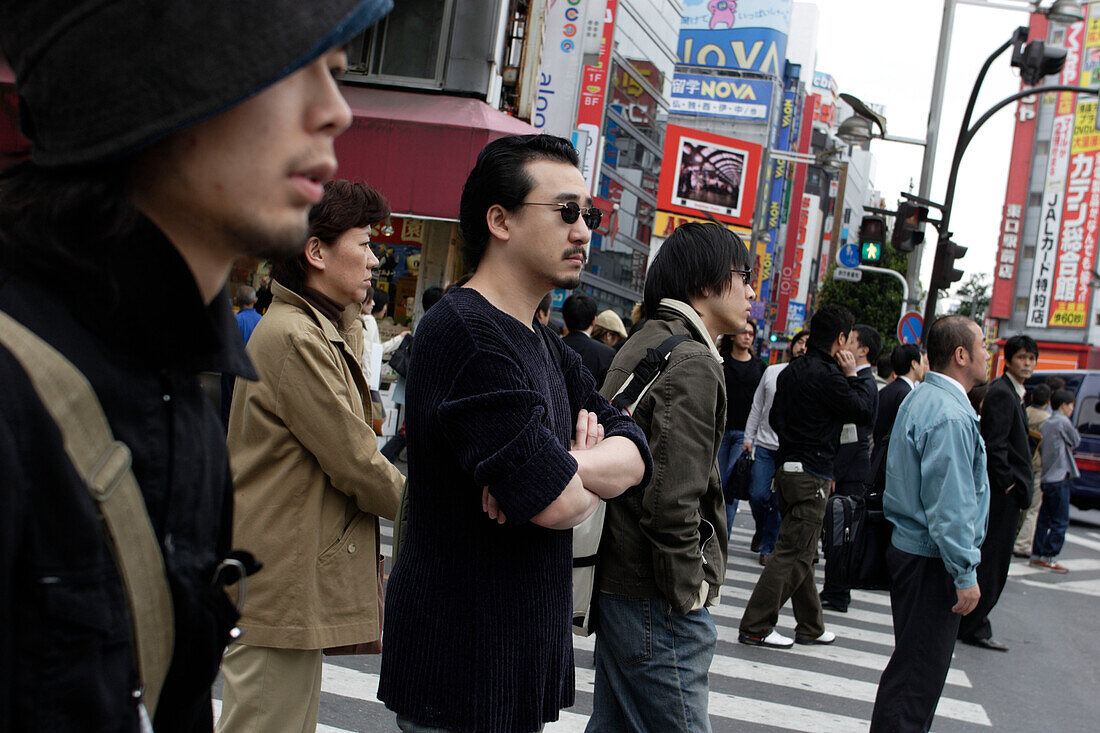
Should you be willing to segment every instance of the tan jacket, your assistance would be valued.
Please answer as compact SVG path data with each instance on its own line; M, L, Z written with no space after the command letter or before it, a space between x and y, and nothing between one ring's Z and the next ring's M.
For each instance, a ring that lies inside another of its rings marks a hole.
M1051 415L1043 409L1029 405L1026 409L1026 414L1028 422L1029 434L1037 438L1041 441L1041 435L1040 431L1043 424ZM1032 456L1032 467L1035 478L1035 486L1039 485L1042 468L1041 450L1037 447Z
M249 645L308 650L380 639L377 591L378 517L395 518L405 478L379 453L371 423L371 401L358 359L361 346L356 308L344 312L340 330L296 293L272 282L273 302L253 333L247 349L259 375L259 382L236 381L227 438L235 493L234 546L252 551L265 567L248 579L246 603L240 624Z

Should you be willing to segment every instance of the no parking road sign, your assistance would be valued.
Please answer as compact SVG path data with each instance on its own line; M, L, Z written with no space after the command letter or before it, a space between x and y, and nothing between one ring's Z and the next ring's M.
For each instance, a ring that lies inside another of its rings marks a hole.
M918 344L921 339L923 327L923 318L918 312L908 312L900 319L897 329L897 336L901 344Z

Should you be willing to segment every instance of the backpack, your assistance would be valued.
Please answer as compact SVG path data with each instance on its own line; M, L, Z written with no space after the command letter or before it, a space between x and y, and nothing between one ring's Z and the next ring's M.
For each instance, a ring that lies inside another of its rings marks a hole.
M602 536L606 512L606 501L600 501L594 513L573 529L573 630L575 634L588 637L596 628L597 609L594 601L596 594L598 552ZM631 417L638 404L666 367L673 350L679 343L692 339L685 335L674 335L667 338L657 347L648 349L644 358L636 364L632 372L610 401L612 406Z
M834 584L854 589L879 590L889 589L891 580L886 561L886 551L891 541L892 525L884 516L881 493L871 491L862 496L832 495L827 502L822 535L825 560L825 576L827 584Z

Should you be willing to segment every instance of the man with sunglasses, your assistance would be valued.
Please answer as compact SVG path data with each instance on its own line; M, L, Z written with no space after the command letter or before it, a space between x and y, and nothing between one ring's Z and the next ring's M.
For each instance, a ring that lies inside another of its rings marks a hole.
M726 423L727 398L722 359L715 345L719 334L743 332L755 294L750 284L752 256L736 234L716 224L687 223L675 230L662 246L649 269L644 290L645 323L621 348L608 373L602 394L616 395L651 350L669 354L666 366L631 413L647 437L654 459L654 481L609 503L596 574L599 589L593 713L587 731L710 731L708 674L718 637L709 608L717 603L727 561L726 518L718 458ZM678 338L668 353L668 338Z
M644 436L631 419L618 413L600 394L580 358L534 317L540 301L551 288L577 288L591 229L601 220L578 168L577 153L567 140L544 135L503 137L485 146L464 187L459 214L465 260L474 273L465 286L451 289L419 323L406 396L409 467L407 531L387 588L379 698L396 713L398 726L405 731L463 730L518 733L538 730L574 702L572 619L572 528L589 516L601 501L648 482L652 464Z

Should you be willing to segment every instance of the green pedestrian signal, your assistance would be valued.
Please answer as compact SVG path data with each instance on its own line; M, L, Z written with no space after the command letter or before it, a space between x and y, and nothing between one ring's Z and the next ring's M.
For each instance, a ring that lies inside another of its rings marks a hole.
M859 229L860 253L861 264L876 264L880 262L882 255L882 248L885 241L885 220L880 216L863 216Z
M880 261L881 257L881 244L874 242L863 242L861 245L861 262L866 263L876 263Z

